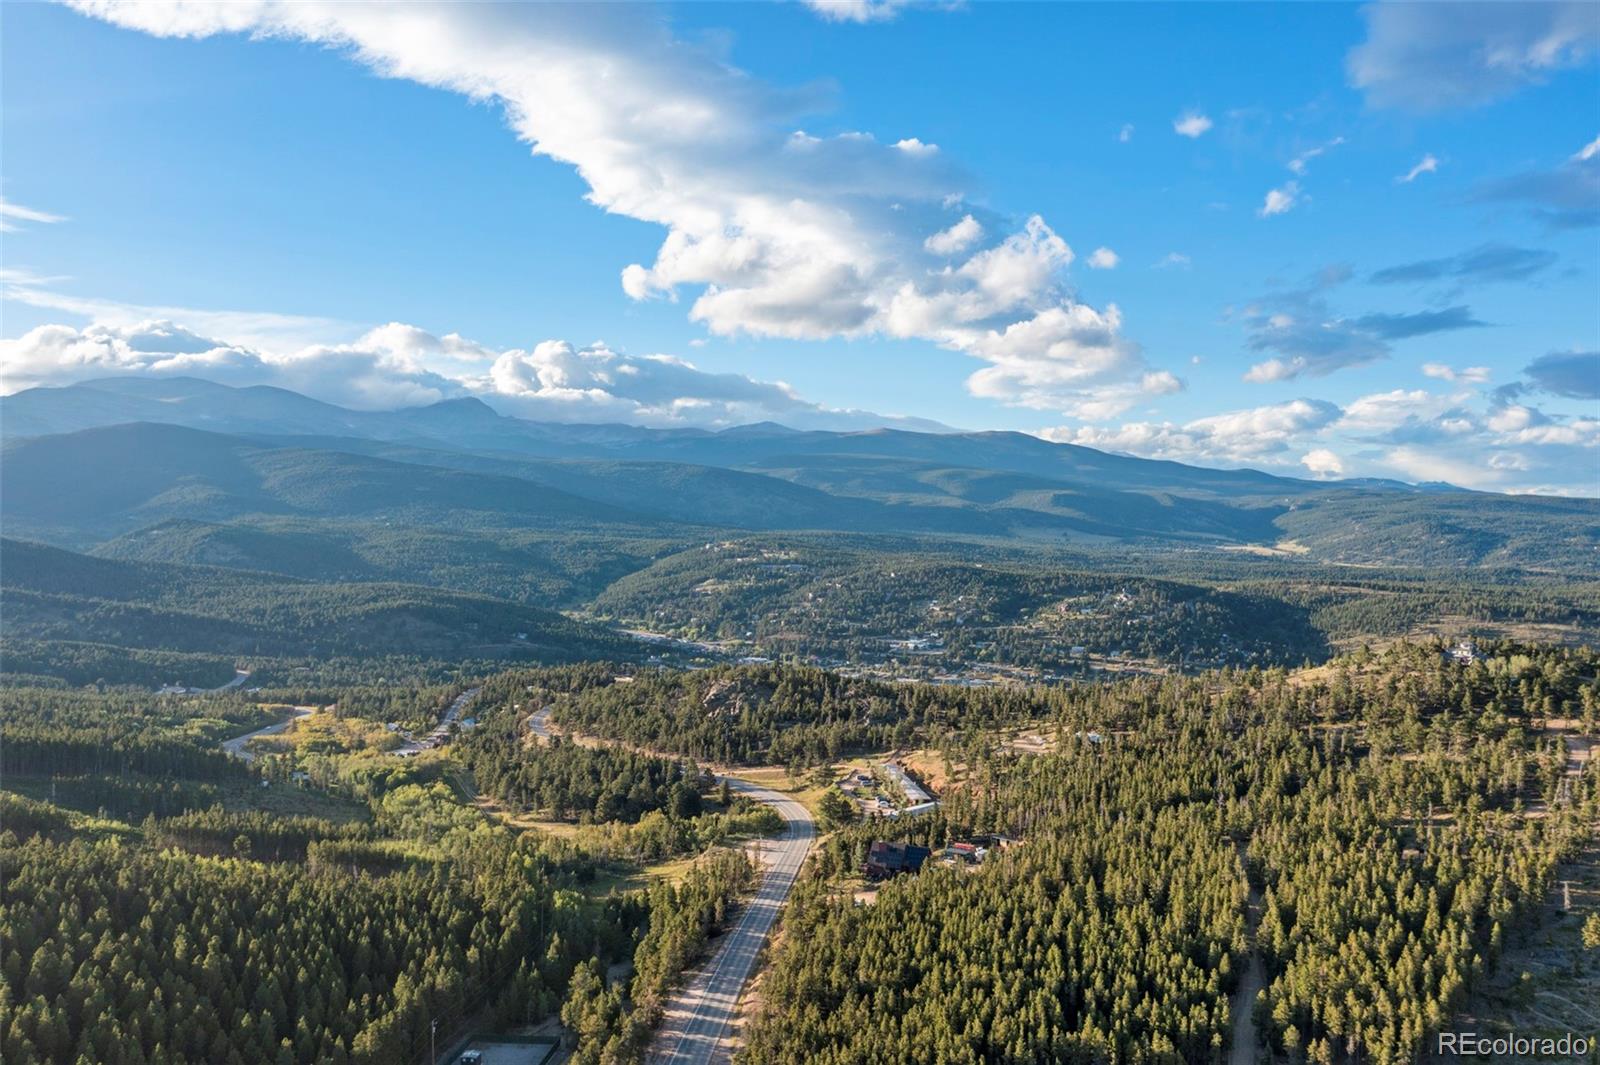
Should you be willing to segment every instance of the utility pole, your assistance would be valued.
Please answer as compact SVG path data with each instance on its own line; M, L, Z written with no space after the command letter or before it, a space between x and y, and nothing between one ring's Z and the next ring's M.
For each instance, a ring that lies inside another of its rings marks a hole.
M429 1065L435 1065L437 1058L435 1044L438 1022L438 1018L432 1018L430 1025L430 1052Z

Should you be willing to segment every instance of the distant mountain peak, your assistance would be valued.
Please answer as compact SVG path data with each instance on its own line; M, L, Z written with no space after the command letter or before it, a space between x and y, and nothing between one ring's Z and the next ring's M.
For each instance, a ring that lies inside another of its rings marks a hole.
M488 414L495 417L501 417L498 413L480 398L471 396L465 396L446 399L411 409L418 412L431 411L468 411Z
M717 435L725 437L754 436L776 436L801 435L802 431L773 421L768 420L759 422L730 427L720 431Z

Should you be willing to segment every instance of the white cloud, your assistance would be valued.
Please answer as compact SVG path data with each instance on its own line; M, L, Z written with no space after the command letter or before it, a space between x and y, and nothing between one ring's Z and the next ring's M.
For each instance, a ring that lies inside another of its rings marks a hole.
M331 338L353 338L361 333L359 326L329 318L268 312L223 310L218 311L170 306L132 304L110 300L70 296L35 286L42 282L31 279L27 282L6 284L0 292L4 299L43 309L60 311L83 317L100 326L123 327L150 320L180 321L203 334L228 337L232 343L271 350L278 350L324 342Z
M953 255L965 249L982 238L984 230L981 224L968 214L947 229L941 231L927 238L924 242L924 248L937 255L946 256Z
M17 232L20 228L16 222L30 222L42 224L51 224L65 221L66 217L34 209L10 202L0 196L0 232Z
M1522 444L1540 446L1565 446L1592 449L1600 446L1600 419L1586 418L1577 418L1567 422L1525 425L1509 429L1502 429L1502 442L1509 444ZM1595 468L1591 459L1591 472Z
M1203 113L1191 110L1183 113L1173 122L1173 129L1179 135L1193 139L1197 139L1213 128L1213 121Z
M1385 465L1398 471L1411 480L1421 482L1445 482L1466 488L1493 488L1504 480L1504 470L1492 467L1488 464L1454 457L1417 446L1405 445L1390 449L1381 458Z
M1305 371L1307 361L1302 358L1284 359L1275 357L1252 365L1243 376L1244 381L1255 383L1268 383L1292 379Z
M1425 153L1423 157L1405 174L1397 176L1396 181L1400 183L1412 183L1421 175L1437 172L1439 165L1439 160L1430 153Z
M1391 430L1419 419L1435 419L1456 404L1457 397L1440 396L1421 389L1414 390L1396 389L1388 392L1371 394L1360 397L1346 406L1338 425L1341 430L1376 431Z
M1488 367L1478 366L1467 367L1458 369L1442 363L1427 363L1422 366L1422 371L1425 376L1448 381L1475 384L1487 383L1492 373Z
M1135 346L1119 336L1120 313L1114 304L1103 313L1081 304L1068 308L1054 308L1029 319L988 333L980 342L983 357L993 364L970 376L967 388L976 396L1034 409L1067 409L1082 400L1098 398L1106 387L1128 387L1131 367L1143 367ZM1139 368L1137 381L1149 372Z
M930 421L829 408L805 399L784 382L768 382L733 373L711 373L671 355L634 356L616 352L599 342L582 348L554 339L523 349L498 351L453 333L438 336L412 325L394 322L379 326L346 343L317 343L280 351L264 351L210 337L170 321L156 319L124 325L92 324L84 328L55 324L37 327L17 339L0 340L0 392L130 374L153 376L193 375L235 386L271 384L354 409L393 409L467 396L478 396L508 414L554 421L622 421L638 424L722 427L771 419L800 428L859 429L888 425L931 430L944 428Z
M621 287L634 300L692 292L689 316L715 334L815 339L879 336L926 340L1012 369L1038 359L1037 376L1132 381L1149 369L1135 346L1122 340L1080 348L1085 364L1062 371L1073 355L1053 341L1027 351L1014 338L1050 335L1060 322L1119 317L1079 303L1058 273L1072 258L1067 244L1038 216L1008 236L1004 218L965 203L968 178L932 146L910 137L886 144L860 131L819 138L796 130L797 120L827 102L827 88L778 89L735 69L715 46L672 38L663 21L617 6L455 4L386 6L273 0L233 5L78 1L78 9L117 24L168 37L239 33L307 41L341 49L378 73L500 104L514 130L539 154L572 165L589 187L588 200L606 211L661 225L666 232L653 262L628 264L619 271ZM850 19L876 17L883 7L831 4L823 14Z
M1313 147L1301 152L1287 164L1289 170L1296 175L1302 176L1306 174L1310 161L1325 154L1329 150L1344 143L1344 137L1336 137L1322 145Z
M1600 136L1587 144L1571 157L1573 161L1584 162L1594 159L1598 155L1600 155Z
M1280 187L1269 190L1257 215L1264 218L1287 213L1296 205L1299 193L1299 184L1292 180Z
M1315 448L1301 457L1300 462L1314 475L1320 478L1334 478L1343 477L1345 470L1344 462L1338 454L1326 448Z
M1322 400L1305 399L1224 413L1187 422L1137 421L1114 425L1064 426L1037 432L1043 438L1147 457L1216 466L1250 465L1288 474L1304 471L1319 478L1370 476L1446 482L1473 488L1593 496L1600 493L1595 451L1600 450L1600 417L1560 417L1506 399L1504 395L1463 388L1449 394L1400 389L1361 396L1342 408ZM1122 410L1113 403L1109 418Z
M1126 123L1121 128L1118 135L1118 140L1121 144L1130 142L1133 136L1135 129L1134 125L1130 123Z
M0 297L14 285L29 288L56 284L72 280L66 275L40 275L28 267L0 267Z
M1038 434L1047 439L1155 458L1185 461L1255 462L1275 459L1295 442L1332 424L1341 414L1337 406L1322 400L1296 399L1285 403L1234 411L1194 420L1184 424L1138 422L1110 428L1086 427L1047 429Z
M1546 79L1552 72L1586 65L1600 48L1600 23L1591 0L1563 0L1533 3L1370 3L1362 9L1368 28L1368 39L1349 53L1346 65L1350 83L1364 92L1369 105L1423 112L1485 104Z
M1099 247L1088 257L1087 264L1094 269L1113 269L1120 263L1120 257L1111 249L1107 247Z
M807 7L824 20L835 22L850 22L862 24L893 19L909 4L910 0L802 0Z
M1157 269L1179 268L1186 269L1193 263L1188 255L1175 251L1171 251L1153 266Z

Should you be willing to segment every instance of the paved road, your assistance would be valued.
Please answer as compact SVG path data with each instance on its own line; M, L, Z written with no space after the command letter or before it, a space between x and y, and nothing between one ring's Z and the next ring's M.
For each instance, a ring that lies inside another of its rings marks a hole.
M255 760L255 753L247 749L249 743L257 737L276 734L285 730L291 723L311 714L316 710L312 706L296 706L289 718L277 723L225 741L220 745L225 753L247 762Z
M724 776L731 789L774 807L788 824L782 837L759 843L765 872L757 893L742 912L736 926L722 937L712 957L667 1002L664 1019L645 1058L650 1065L706 1065L731 1059L731 1047L722 1045L740 995L753 970L757 956L779 914L814 839L815 831L812 816L803 805L774 791Z
M455 723L466 707L481 691L481 687L475 687L462 691L452 702L436 727L423 738L419 740L408 736L406 742L391 753L398 755L413 755L421 751L435 748L443 744L448 737L451 725Z
M786 821L785 833L776 839L759 841L759 856L766 869L756 894L741 913L736 926L722 937L712 955L667 1002L663 1019L646 1056L647 1065L708 1065L730 1061L732 1048L723 1044L740 996L753 971L756 959L782 908L815 837L814 819L804 805L779 793L733 777L719 776L732 790L772 806ZM552 708L547 706L530 715L527 726L534 735L548 742L555 735L549 724Z
M216 688L209 690L213 693L221 692L240 687L251 675L251 671L238 669L236 668L234 676L232 680Z

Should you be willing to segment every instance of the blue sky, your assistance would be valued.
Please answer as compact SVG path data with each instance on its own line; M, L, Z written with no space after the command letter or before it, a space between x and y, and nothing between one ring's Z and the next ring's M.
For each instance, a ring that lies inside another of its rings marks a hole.
M753 5L449 7L261 3L218 7L6 5L3 17L3 370L5 390L131 372L280 384L352 406L388 406L472 393L524 417L718 425L768 418L804 426L855 428L882 423L1018 429L1129 453L1311 476L1381 475L1497 489L1600 493L1600 148L1600 10L1592 5Z

